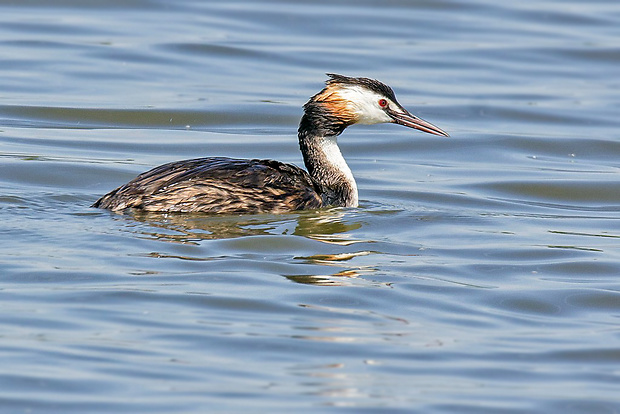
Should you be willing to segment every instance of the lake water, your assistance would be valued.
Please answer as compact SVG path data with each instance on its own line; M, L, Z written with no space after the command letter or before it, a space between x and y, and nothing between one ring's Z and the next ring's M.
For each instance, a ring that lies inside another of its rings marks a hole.
M490 0L298 1L99 0L0 0L0 411L4 413L379 413L620 413L620 4L616 0L499 2ZM452 134L441 138L393 125L351 127L338 140L360 188L360 207L278 215L224 216L116 214L88 208L98 197L157 164L201 156L272 158L302 165L295 134L303 103L321 88L328 72L376 78L392 86L403 106Z

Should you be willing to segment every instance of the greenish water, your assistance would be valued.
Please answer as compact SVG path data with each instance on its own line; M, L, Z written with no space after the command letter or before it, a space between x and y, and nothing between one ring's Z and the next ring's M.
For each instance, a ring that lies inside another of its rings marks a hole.
M295 2L279 1L66 1L0 2L0 358L0 409L1 413L314 412L395 413L612 413L620 411L620 218L619 49L620 5L613 1L529 1L503 5L488 1ZM121 215L88 208L101 195L157 164L204 155L275 159L302 165L295 134L303 103L323 86L325 71L377 78L391 85L403 106L452 134L449 140L390 125L349 128L338 141L360 187L360 207L261 216Z

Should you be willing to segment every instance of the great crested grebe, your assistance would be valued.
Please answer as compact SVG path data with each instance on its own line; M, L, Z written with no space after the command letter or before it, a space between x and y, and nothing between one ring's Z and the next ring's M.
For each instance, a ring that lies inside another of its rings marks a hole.
M325 88L311 98L304 106L304 111L298 130L299 145L308 172L294 165L271 160L208 157L174 162L162 165L140 175L128 183L101 197L92 206L117 211L136 209L151 212L193 212L237 214L242 213L278 213L331 206L358 207L358 192L355 180L337 145L337 138L349 125L357 124L395 123L436 135L450 136L441 129L411 114L398 103L392 88L376 80L329 74Z

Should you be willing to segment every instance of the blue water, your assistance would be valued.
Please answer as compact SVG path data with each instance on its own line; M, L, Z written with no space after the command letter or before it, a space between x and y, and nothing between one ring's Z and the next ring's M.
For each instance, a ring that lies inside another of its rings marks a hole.
M0 3L0 412L5 413L324 413L616 413L620 412L620 185L620 5L615 1L524 1L508 4L482 0L358 2L272 1L4 1ZM88 208L98 197L157 164L205 155L276 159L303 165L295 134L303 103L321 88L328 72L376 78L392 85L402 105L450 133L451 138L436 137L393 125L351 127L338 140L360 188L360 207L257 216L227 216L116 214Z

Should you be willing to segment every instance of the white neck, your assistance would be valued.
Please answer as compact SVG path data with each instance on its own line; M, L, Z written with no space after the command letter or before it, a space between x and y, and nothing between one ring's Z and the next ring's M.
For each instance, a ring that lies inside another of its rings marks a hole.
M351 199L346 207L358 207L358 191L356 183L352 173L343 156L338 146L336 136L328 136L322 138L320 145L320 151L323 153L325 162L335 171L341 173L349 184L352 190Z

